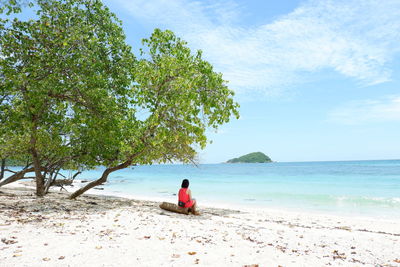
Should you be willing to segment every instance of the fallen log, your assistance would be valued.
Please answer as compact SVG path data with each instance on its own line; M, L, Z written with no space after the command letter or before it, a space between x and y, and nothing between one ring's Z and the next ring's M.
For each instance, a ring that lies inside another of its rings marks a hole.
M74 180L68 179L57 179L53 181L51 185L56 186L72 185L73 181Z
M180 207L177 205L172 203L164 202L159 205L160 208L165 210L182 214L184 214L188 215L189 213L189 208L184 208Z

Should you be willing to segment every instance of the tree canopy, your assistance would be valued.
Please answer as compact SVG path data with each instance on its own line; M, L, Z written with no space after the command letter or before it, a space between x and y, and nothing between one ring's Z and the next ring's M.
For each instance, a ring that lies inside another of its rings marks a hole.
M208 127L215 128L229 121L232 115L238 117L238 105L233 99L233 92L227 86L220 73L215 72L211 64L202 59L201 51L192 52L184 41L174 35L172 31L156 29L149 39L144 39L139 59L135 57L127 43L119 19L99 0L36 0L30 2L29 7L36 11L36 17L24 21L17 17L3 16L0 20L0 157L28 161L24 170L35 171L37 195L42 196L59 168L82 169L102 165L107 167L101 177L70 196L74 198L96 185L106 181L109 173L136 164L150 164L157 162L179 161L189 163L195 160L197 150L206 146L207 142L205 131ZM10 1L1 11L16 12L25 7L17 1Z
M204 148L208 142L204 131L209 127L216 128L220 125L229 121L231 115L238 116L237 105L233 100L233 92L226 85L220 73L214 72L211 64L201 58L201 50L193 54L184 41L177 37L170 31L163 31L156 29L149 39L142 40L145 47L141 51L141 57L133 67L134 71L135 83L131 89L129 114L141 114L135 117L135 128L130 128L126 131L122 142L123 146L119 165L110 167L105 170L102 177L90 183L70 196L74 198L83 192L95 186L105 182L109 173L133 164L151 164L155 162L163 163L167 162L178 161L185 163L194 162L196 154L196 148ZM126 123L123 119L120 123Z
M51 172L53 168L65 167L66 163L71 167L100 165L112 161L116 148L114 137L114 125L127 104L121 96L126 95L131 84L131 67L135 61L130 46L125 43L125 36L118 20L100 1L81 0L49 1L32 1L32 7L36 8L36 18L24 21L17 18L1 19L0 36L0 68L2 76L0 93L2 97L0 113L2 124L2 150L0 154L4 157L11 156L16 159L28 155L31 159L36 174L37 194L42 196L44 179L42 172Z

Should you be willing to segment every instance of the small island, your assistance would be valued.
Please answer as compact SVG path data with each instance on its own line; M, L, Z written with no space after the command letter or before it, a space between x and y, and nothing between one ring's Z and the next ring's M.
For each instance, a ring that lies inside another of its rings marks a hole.
M268 157L268 156L261 152L254 152L242 156L238 158L234 158L227 161L227 163L269 163L273 161Z

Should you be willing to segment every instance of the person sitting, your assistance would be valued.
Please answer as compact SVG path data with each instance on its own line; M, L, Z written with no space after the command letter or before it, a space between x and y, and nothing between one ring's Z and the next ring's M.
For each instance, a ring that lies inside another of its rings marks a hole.
M189 187L189 181L188 179L184 179L182 182L181 189L179 190L178 197L178 206L186 208L189 208L189 212L191 212L195 215L199 215L199 214L196 210L196 200L192 198L191 191L188 187Z

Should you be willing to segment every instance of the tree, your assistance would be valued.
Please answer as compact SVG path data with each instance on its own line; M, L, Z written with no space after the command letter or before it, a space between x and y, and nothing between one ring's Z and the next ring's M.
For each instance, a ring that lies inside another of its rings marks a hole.
M107 167L100 178L72 194L70 198L75 198L92 187L105 182L110 173L131 165L173 161L194 162L197 148L204 148L207 143L205 132L208 127L215 128L229 121L231 115L238 116L238 104L233 101L233 93L227 86L220 73L214 72L212 65L203 59L200 51L192 54L186 43L169 31L155 30L151 37L142 42L147 48L141 52L141 59L137 60L126 43L120 21L98 0L32 0L29 6L36 10L36 18L25 21L17 18L0 18L0 157L29 158L26 168L0 184L20 179L34 170L37 196L42 196L51 181L60 168L82 169L102 165ZM18 11L22 6L20 1L9 0L8 12Z
M119 138L114 139L115 135L122 134L118 129L114 129L127 107L126 96L131 85L131 68L135 60L130 47L125 41L125 36L120 22L113 13L98 0L35 0L29 5L36 10L36 18L25 21L15 18L0 19L0 99L1 141L0 155L7 152L4 144L16 141L16 146L6 153L17 156L28 153L31 159L36 179L37 196L43 196L45 189L45 176L58 168L68 166L76 168L80 166L89 167L114 162L115 154L119 154ZM5 8L8 12L19 11L21 5L16 1L9 1Z
M201 50L193 54L184 41L177 37L170 31L163 31L156 29L149 39L144 39L143 43L147 49L141 51L141 58L133 67L135 82L129 94L129 116L120 121L119 128L123 128L124 133L120 142L121 146L117 164L108 165L101 177L73 193L70 198L75 198L91 188L107 181L108 174L135 164L150 164L157 162L179 161L185 163L193 162L196 155L196 148L204 148L208 142L205 132L208 127L216 129L220 125L229 121L232 115L238 117L238 104L233 101L233 92L227 86L220 73L215 72L211 64L202 59ZM134 124L135 128L125 127L129 123ZM133 116L136 114L143 114L140 116Z

